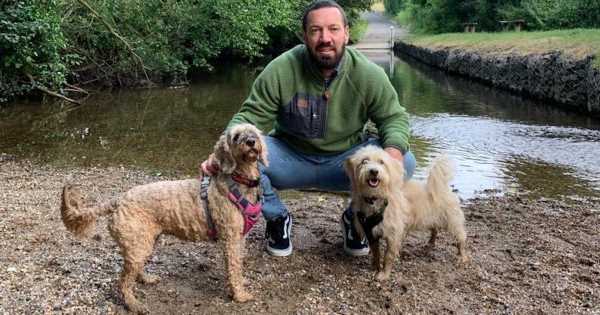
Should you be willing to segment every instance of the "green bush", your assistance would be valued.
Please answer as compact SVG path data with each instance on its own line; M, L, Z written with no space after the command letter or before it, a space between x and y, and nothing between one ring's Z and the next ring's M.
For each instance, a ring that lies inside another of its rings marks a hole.
M403 9L398 15L401 24L408 25L413 32L420 33L432 33L455 32L461 30L463 21L471 20L471 16L470 12L472 8L472 3L468 1L450 0L416 0L412 1L408 1L403 5Z
M33 79L36 84L50 88L58 88L65 82L66 66L60 53L65 46L65 41L60 29L60 17L57 7L57 1L53 0L40 1L30 0L6 0L0 3L0 102L5 101L9 98L28 93L35 88Z
M511 4L500 7L498 11L500 16L506 19L525 19L529 30L545 30L575 28L596 28L600 27L600 1L576 0L563 0L559 1L553 0L523 0L517 4Z
M404 8L403 3L405 2L401 0L384 0L384 4L385 12L393 16L395 16L401 12Z
M547 30L571 28L600 28L600 1L580 0L471 0L464 1L451 0L385 0L386 11L396 16L402 25L408 25L414 31L418 33L437 33L456 32L461 30L462 23L469 22L478 22L478 30L489 31L496 31L501 29L500 20L506 20L525 19L529 30Z
M258 57L269 41L268 29L280 27L289 31L294 12L290 2L281 1L237 0L169 0L139 0L121 1L117 0L95 1L89 0L90 4L106 22L110 24L133 48L136 54L140 56L151 79L161 81L183 81L190 70L206 70L212 68L211 61L223 54L243 58ZM103 65L102 74L106 76L105 80L127 85L128 81L136 82L144 78L144 74L137 60L120 39L110 32L108 28L87 9L78 5L76 1L63 1L63 12L71 11L63 25L72 52L80 56L83 72L75 72L82 76L99 73L94 69L94 65Z
M183 81L190 71L211 70L216 59L225 57L229 59L252 59L261 56L265 49L283 49L299 42L300 16L304 7L310 0L165 0L87 0L103 19L113 26L131 45L143 61L152 80L165 81ZM101 22L75 0L63 0L62 10L67 17L63 24L63 29L68 40L71 52L79 56L81 71L74 71L84 81L95 75L103 75L102 81L128 85L145 78L137 61L118 38L111 34ZM358 17L358 11L369 7L371 0L346 0L339 3L348 10L351 22ZM96 69L97 64L103 66L102 72Z
M220 58L250 60L262 56L263 52L275 53L299 42L300 19L303 9L311 0L77 0L0 0L0 101L30 92L34 88L29 79L31 75L39 85L58 91L67 82L125 86L148 83L147 79L157 83L179 84L185 81L192 71L210 71ZM359 17L359 12L370 7L372 0L339 0L340 4L347 10L351 26Z

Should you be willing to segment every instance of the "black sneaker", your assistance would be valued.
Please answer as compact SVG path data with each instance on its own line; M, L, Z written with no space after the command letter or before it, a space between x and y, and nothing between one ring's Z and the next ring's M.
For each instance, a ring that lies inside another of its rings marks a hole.
M343 234L344 242L343 246L346 254L353 256L364 256L369 254L369 246L366 238L360 239L352 223L352 219L347 216L349 211L345 211L342 215L340 222Z
M291 236L292 217L289 214L285 217L280 217L274 220L268 221L267 220L266 233L265 237L267 241L266 249L268 253L274 256L286 256L290 255L292 251Z

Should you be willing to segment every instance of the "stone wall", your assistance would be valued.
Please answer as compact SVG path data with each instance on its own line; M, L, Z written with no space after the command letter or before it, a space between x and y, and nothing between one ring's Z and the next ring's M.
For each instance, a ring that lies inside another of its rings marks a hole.
M520 55L516 54L484 54L458 49L443 49L435 50L399 42L394 47L395 52L408 55L428 64L442 69L446 71L474 78L498 87L545 100L549 100L571 110L591 113L595 116L600 116L600 70L592 67L593 58L589 56L582 59L576 59L563 55L559 52L551 52L543 54Z

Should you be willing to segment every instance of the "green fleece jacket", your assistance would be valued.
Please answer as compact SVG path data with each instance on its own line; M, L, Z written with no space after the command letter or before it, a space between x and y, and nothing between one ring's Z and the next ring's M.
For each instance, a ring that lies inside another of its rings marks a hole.
M409 147L409 132L408 115L399 102L397 94L383 69L370 61L362 54L352 48L347 48L333 80L326 82L321 73L310 57L306 45L298 45L270 62L255 80L250 93L238 113L234 115L228 127L244 122L250 123L264 131L274 126L270 134L282 140L301 152L308 154L333 154L345 151L361 142L363 128L368 119L372 120L377 127L384 147L395 147L406 153Z

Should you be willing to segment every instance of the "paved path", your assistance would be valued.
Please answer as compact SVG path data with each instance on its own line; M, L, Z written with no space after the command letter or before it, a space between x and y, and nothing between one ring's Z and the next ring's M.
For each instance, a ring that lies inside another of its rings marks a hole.
M394 26L394 36L395 40L405 37L407 34L407 30L401 27L391 20L381 12L375 12L371 11L362 14L362 17L368 21L368 27L366 32L361 41L352 46L360 50L386 50L390 48L390 27Z
M363 37L360 42L352 46L359 50L369 58L370 60L383 67L388 74L394 73L395 56L393 52L390 48L390 27L394 26L394 36L395 40L401 39L407 35L407 31L391 20L381 12L375 12L371 11L362 14L362 18L368 21L368 27Z

